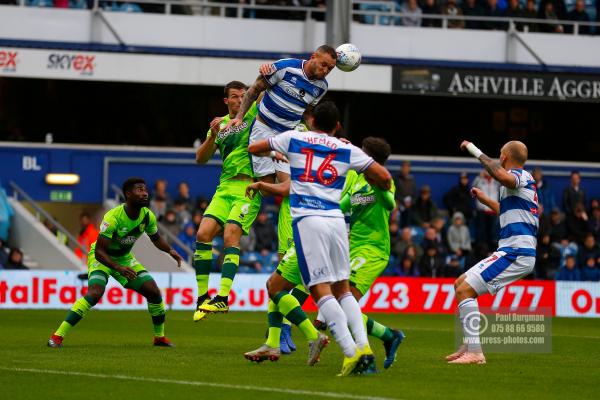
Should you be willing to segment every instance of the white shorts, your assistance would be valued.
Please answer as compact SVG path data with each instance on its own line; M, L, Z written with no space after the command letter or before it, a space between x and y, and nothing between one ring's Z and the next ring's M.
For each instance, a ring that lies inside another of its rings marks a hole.
M290 174L290 168L289 163L280 162L276 162L272 159L268 157L259 157L252 154L253 169L255 177L259 178L262 177L274 174L278 171ZM254 122L250 134L249 143L269 138L274 136L279 133L273 130L257 118Z
M485 293L496 294L499 290L525 276L532 272L535 264L535 257L531 256L523 256L507 253L503 251L498 251L493 253L490 257L481 261L469 269L466 273L466 282L480 295Z
M293 222L293 233L299 267L304 285L310 287L322 283L332 283L350 279L349 245L345 222L344 218L309 216Z

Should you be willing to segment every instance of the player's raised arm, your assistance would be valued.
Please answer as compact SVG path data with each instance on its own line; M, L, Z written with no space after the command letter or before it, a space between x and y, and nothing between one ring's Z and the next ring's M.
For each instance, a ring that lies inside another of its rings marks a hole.
M210 124L210 129L206 139L196 151L196 162L199 164L204 164L210 160L215 152L217 148L216 143L216 138L219 131L220 124L223 118L217 117L219 118L214 118Z
M370 184L375 187L386 191L390 190L392 183L392 177L388 170L377 162L373 161L364 172L365 177Z
M245 114L246 114L251 107L254 102L258 99L260 94L266 90L270 86L266 80L263 75L259 75L253 84L249 87L244 96L239 110L237 114L233 119L229 120L227 124L224 129L229 129L233 125L237 126L241 124Z
M289 196L290 184L290 179L280 183L271 183L260 181L254 183L249 185L246 189L246 196L252 199L259 191L264 194L278 195L284 197Z
M488 173L502 185L508 188L512 189L516 188L517 184L516 176L505 170L499 162L490 158L479 149L471 142L464 140L460 146L461 150L469 151L469 153L479 160Z
M179 268L181 268L182 258L166 241L157 231L154 235L149 235L149 237L156 248L168 254L176 261Z

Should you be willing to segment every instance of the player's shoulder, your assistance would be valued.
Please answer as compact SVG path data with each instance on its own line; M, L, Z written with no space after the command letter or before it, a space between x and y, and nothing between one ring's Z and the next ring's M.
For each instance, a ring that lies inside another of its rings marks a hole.
M124 212L124 204L119 204L106 212L104 215L103 219L106 220L115 221L115 222L120 219L121 219Z
M302 66L303 60L294 58L285 58L277 61L274 64L277 70L281 70L287 68L302 68Z
M152 210L150 208L146 207L142 207L141 212L143 216L144 214L144 219L146 216L150 219L156 219L156 217Z

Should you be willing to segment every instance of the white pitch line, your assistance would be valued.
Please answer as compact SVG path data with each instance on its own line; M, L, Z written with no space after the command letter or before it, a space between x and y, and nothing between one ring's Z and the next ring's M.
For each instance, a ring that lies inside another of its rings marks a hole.
M195 386L202 386L238 390L246 390L286 394L313 396L331 398L353 399L360 400L400 400L392 398L367 396L363 396L346 393L326 392L290 389L259 386L241 385L194 381L179 380L158 378L151 378L136 376L101 374L71 371L51 370L41 369L0 367L0 370L27 373L53 374L58 375L81 376L86 377L108 379L128 380L145 382Z

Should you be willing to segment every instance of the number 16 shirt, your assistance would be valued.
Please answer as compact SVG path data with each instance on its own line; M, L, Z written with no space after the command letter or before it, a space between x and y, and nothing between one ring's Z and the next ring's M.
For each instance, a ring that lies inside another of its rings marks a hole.
M374 161L359 148L351 144L343 142L324 133L288 131L269 139L270 148L286 155L290 163L291 173L290 201L292 218L296 220L308 216L343 217L339 204L342 192L345 185L346 175L349 170L354 170L360 173L367 169Z

